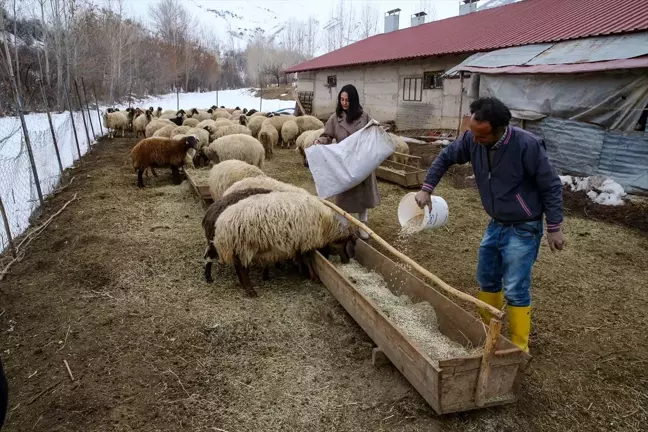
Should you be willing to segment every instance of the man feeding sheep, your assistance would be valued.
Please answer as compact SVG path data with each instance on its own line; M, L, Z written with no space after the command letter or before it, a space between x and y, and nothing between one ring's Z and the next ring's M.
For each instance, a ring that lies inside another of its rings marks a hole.
M551 250L562 250L565 244L560 228L562 221L562 184L547 156L543 140L524 130L510 126L511 112L500 100L493 98L480 98L470 105L471 117L469 130L440 153L428 171L421 191L417 192L416 199L419 206L431 206L431 193L452 164L471 163L483 205L491 220L480 245L477 272L477 281L480 287L478 298L500 310L503 306L503 300L506 299L511 341L527 353L531 321L531 302L530 291L532 266L536 260L543 232L543 213L546 219L548 244ZM482 309L479 313L487 324L492 316Z

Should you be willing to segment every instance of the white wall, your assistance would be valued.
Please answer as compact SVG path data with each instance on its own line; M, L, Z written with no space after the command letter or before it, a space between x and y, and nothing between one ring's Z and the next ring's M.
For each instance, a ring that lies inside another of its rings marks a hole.
M314 115L324 118L333 113L335 109L337 93L346 84L354 84L359 92L361 103L372 117L380 121L396 121L398 128L402 130L411 129L456 129L459 123L460 79L444 79L443 89L426 89L422 91L422 100L418 102L403 101L403 78L414 77L422 78L426 71L446 71L464 60L468 56L446 56L438 58L395 62L372 66L300 73L298 88L302 91L314 91ZM464 91L463 112L467 114L469 102L466 93L470 78L464 80ZM337 75L337 87L327 88L326 84L328 75Z

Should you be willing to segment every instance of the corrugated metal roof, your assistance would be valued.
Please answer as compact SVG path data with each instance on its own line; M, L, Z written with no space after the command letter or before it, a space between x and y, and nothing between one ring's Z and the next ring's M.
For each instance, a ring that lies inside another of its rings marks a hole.
M432 56L487 51L507 47L574 39L595 36L625 33L648 30L648 9L646 0L527 0L521 2L471 13L393 32L373 36L332 52L289 68L284 72L288 73Z

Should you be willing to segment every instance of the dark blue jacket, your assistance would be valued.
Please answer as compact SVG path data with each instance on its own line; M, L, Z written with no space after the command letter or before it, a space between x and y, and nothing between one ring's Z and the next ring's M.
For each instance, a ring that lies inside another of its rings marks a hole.
M431 193L451 165L471 162L476 181L484 208L493 219L506 223L514 223L541 219L545 213L548 233L559 231L563 219L562 212L562 184L556 172L548 160L543 140L525 130L509 126L506 135L492 156L492 164L489 164L487 147L475 142L471 132L467 131L439 154L428 171L422 189Z

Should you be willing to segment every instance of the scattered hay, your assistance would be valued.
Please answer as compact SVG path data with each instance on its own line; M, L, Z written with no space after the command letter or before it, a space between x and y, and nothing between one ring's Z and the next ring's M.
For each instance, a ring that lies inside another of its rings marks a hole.
M440 332L434 308L427 302L413 303L407 295L396 296L390 291L382 277L378 273L368 270L353 259L349 264L343 265L338 261L336 265L340 272L344 274L361 292L375 302L384 313L436 363L440 360L464 356L470 354L466 348L459 344L452 341Z
M210 168L198 169L194 169L186 168L185 171L186 175L191 177L191 178L195 184L200 185L204 184L208 184L208 180L209 176Z

